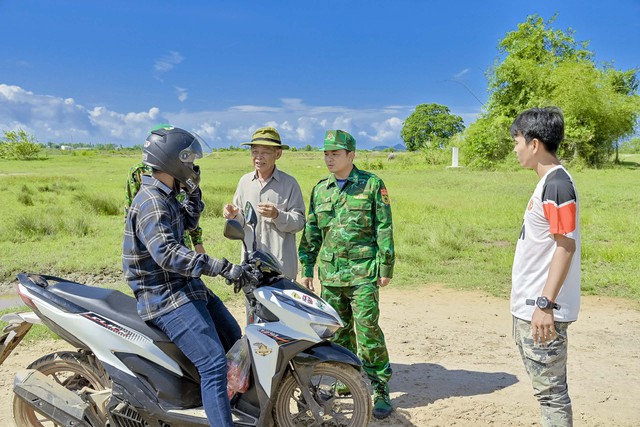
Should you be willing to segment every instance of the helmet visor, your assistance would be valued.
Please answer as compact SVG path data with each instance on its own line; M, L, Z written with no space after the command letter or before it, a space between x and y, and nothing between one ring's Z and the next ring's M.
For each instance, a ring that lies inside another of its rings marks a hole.
M179 155L180 160L185 163L194 163L195 160L205 157L211 154L213 150L204 139L194 132L189 132L195 137L191 145L181 151Z

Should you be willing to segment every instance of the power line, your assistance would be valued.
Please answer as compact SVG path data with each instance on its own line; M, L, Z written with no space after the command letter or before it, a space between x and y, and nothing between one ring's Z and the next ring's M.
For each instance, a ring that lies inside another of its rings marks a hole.
M464 87L481 105L485 105L484 104L471 90L466 84L459 80L455 79L447 79L447 81L450 81L458 83Z

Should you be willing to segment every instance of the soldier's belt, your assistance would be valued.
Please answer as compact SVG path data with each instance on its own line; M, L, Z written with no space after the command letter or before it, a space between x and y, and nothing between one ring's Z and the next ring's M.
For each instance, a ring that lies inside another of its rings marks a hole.
M377 254L377 248L369 246L363 246L361 247L353 248L346 250L340 250L336 252L324 251L320 254L320 259L326 261L331 261L335 258L340 258L352 260L375 258Z

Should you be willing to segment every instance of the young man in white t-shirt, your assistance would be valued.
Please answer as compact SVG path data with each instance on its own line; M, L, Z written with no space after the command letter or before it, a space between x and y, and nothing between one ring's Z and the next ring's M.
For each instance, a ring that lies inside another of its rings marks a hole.
M515 141L515 152L522 167L534 170L540 179L525 211L522 227L516 248L512 273L511 309L513 317L513 334L540 405L543 426L572 426L572 409L567 384L566 366L567 356L567 326L577 319L580 302L580 248L579 203L573 179L561 164L555 153L564 136L564 121L561 111L553 106L545 109L534 108L521 113L511 125L510 132Z

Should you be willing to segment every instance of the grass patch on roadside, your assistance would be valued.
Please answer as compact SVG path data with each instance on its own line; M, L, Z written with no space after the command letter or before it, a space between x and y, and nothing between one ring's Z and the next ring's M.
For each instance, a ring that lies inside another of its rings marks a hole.
M99 194L89 194L85 192L75 195L75 199L79 201L83 205L85 209L100 215L120 215L123 211L123 203L113 197L106 196Z
M358 153L355 165L376 165L375 173L383 179L389 191L393 212L397 259L392 286L422 286L429 283L441 283L456 288L481 290L503 297L509 294L513 255L525 208L538 180L534 172L509 164L495 172L454 169L428 165L421 153L396 153L395 159L388 161L386 153ZM63 277L69 274L91 275L96 273L113 275L113 281L125 285L121 272L121 248L124 219L122 206L125 180L130 167L139 160L138 156L107 155L79 156L51 154L48 160L40 162L2 161L2 169L8 174L0 177L0 283L11 283L18 272L45 272ZM640 301L640 234L634 231L640 229L640 191L639 157L625 156L621 165L599 170L570 170L576 181L581 202L582 236L582 289L584 294L618 296ZM240 244L223 238L222 206L232 201L238 179L252 169L249 152L215 152L201 161L203 190L206 209L201 219L206 249L210 255L240 261ZM307 203L312 187L328 174L320 152L285 152L277 167L298 179ZM237 298L219 279L207 279L207 283L228 298Z

